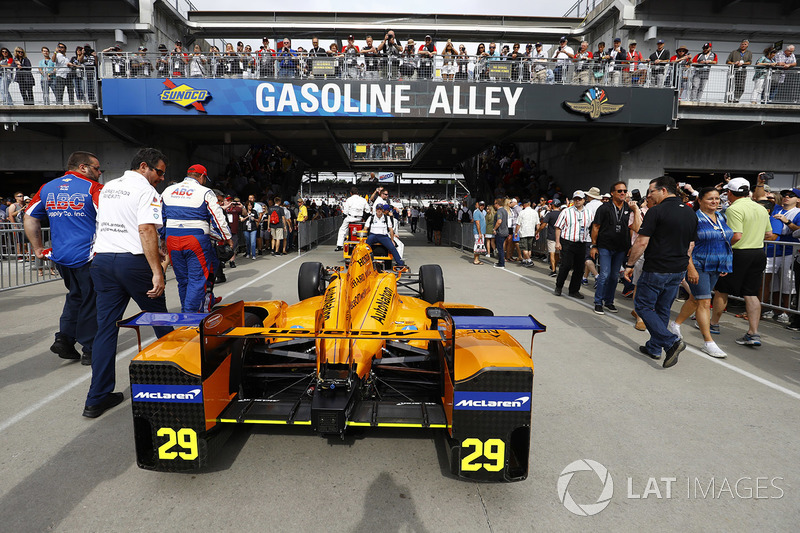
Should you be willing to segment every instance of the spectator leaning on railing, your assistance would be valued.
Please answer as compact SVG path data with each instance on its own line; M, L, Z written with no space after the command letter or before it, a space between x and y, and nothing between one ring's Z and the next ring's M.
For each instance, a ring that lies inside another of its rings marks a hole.
M14 62L16 69L14 81L19 85L19 89L23 100L24 105L34 105L34 100L33 93L34 81L31 63L26 54L24 49L20 47L15 48Z
M733 50L729 55L725 63L734 67L733 85L733 102L739 102L744 90L746 78L746 67L752 64L752 52L748 50L749 44L748 40L744 39L737 50Z

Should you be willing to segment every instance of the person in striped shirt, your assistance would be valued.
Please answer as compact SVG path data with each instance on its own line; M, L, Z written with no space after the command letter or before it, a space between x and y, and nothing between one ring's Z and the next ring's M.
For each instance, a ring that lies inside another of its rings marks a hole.
M584 265L585 249L585 240L589 234L591 221L584 208L586 194L581 190L577 190L573 195L573 205L563 210L560 214L555 224L555 241L556 251L561 252L561 263L556 281L555 295L560 296L569 271L572 270L572 275L569 286L568 295L583 300L583 295L579 292Z

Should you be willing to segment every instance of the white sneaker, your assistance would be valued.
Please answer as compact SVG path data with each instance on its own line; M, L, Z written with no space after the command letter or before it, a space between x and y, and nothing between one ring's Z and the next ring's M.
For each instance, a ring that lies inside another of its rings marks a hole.
M680 330L680 326L675 323L677 322L671 321L668 323L668 327L669 331L676 335L680 339L682 339L682 335Z
M772 310L767 310L762 313L761 318L763 320L768 320L773 318L774 316L774 314Z
M784 312L785 313L778 314L776 318L777 322L784 324L788 324L790 319L788 314Z
M713 357L720 358L726 358L727 354L719 348L717 344L713 341L709 342L705 342L702 351L709 355Z

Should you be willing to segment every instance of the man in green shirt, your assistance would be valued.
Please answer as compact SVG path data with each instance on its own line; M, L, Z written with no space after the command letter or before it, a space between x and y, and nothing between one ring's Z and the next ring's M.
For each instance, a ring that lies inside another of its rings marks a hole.
M711 321L711 333L719 334L719 320L727 305L728 293L744 297L749 326L744 336L735 341L739 344L756 347L762 345L758 329L761 312L761 304L759 299L762 275L766 266L766 256L763 244L765 240L775 240L767 210L749 198L750 184L744 177L732 178L726 186L730 207L726 210L727 224L734 232L731 242L733 250L733 272L720 278L716 286Z

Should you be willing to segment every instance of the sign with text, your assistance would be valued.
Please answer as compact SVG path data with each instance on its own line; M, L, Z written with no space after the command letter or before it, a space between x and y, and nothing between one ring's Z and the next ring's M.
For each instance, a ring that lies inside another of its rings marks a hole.
M144 115L193 116L316 117L378 118L491 119L548 122L569 122L588 123L586 116L568 108L564 103L578 101L587 90L586 86L497 83L445 83L427 80L411 81L311 80L270 81L246 79L204 79L192 78L191 83L192 96L196 93L204 95L203 113L194 106L182 106L162 99L167 81L179 87L183 80L139 79L102 79L103 115L136 116ZM622 105L616 113L599 115L592 123L603 124L667 125L671 123L674 93L671 89L647 88L605 87L604 92L609 104Z

